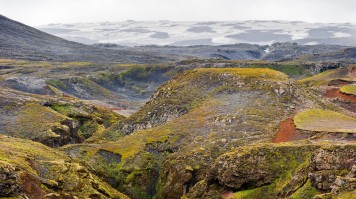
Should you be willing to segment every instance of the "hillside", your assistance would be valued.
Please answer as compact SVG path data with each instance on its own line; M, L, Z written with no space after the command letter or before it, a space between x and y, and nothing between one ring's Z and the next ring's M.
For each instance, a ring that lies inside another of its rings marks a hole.
M299 119L296 114L305 110L325 109L349 115L340 117L350 118L355 116L350 113L323 99L313 91L298 85L289 80L285 74L269 69L241 69L227 68L221 69L212 68L208 69L195 69L182 73L160 87L141 110L103 132L95 135L80 145L71 145L63 147L64 152L76 158L81 158L94 167L97 172L113 186L134 198L179 198L194 189L198 182L205 179L210 170L210 166L219 156L236 148L254 143L265 143L274 142L282 123L289 118ZM337 139L344 142L351 142L355 137L344 137L342 133L336 134L333 129L322 130L329 133L319 133L302 128L295 131L296 136L290 138L285 141L291 141L316 138L320 140ZM103 150L110 152L110 156L104 156L99 153ZM107 162L98 162L103 157ZM114 157L120 157L115 162ZM356 125L352 118L352 125ZM147 184L148 179L151 183Z
M7 198L59 198L108 198L127 199L130 198L112 188L106 183L102 181L93 173L86 168L78 161L73 160L64 154L41 144L21 139L11 138L0 134L0 198Z
M170 63L156 64L130 64L108 63L82 62L67 62L33 61L6 59L0 59L0 86L2 87L33 94L59 96L70 98L78 98L94 104L114 110L125 115L129 115L138 110L156 89L161 84L172 78L175 74L184 68Z
M274 199L278 198L299 199L347 199L356 198L356 68L354 48L336 45L299 45L295 43L283 42L270 45L242 44L211 46L151 46L125 47L107 43L90 46L64 40L11 20L0 15L0 198L11 199L102 199L106 198L121 199ZM303 22L294 22L293 31L284 35L278 30L272 30L262 22L252 21L245 24L262 28L261 32L246 30L229 37L234 39L258 36L263 40L280 35L281 39L307 31L313 37L320 35L325 38L298 38L310 42L327 40L329 36L336 42L348 42L350 29L346 28L339 29L337 24L327 28L319 23L307 30ZM195 24L187 30L197 35L205 31L216 34L209 27L218 27L225 30L220 23L204 24ZM133 21L128 21L126 33L139 32L141 37L150 36L153 32L128 28L138 25ZM288 26L287 22L273 21L274 25L283 27ZM155 32L154 39L163 39L164 33ZM95 30L99 33L108 30ZM329 32L335 29L341 32Z
M98 62L145 63L159 62L170 60L166 57L164 57L145 52L140 52L133 50L111 50L99 48L65 40L55 36L48 34L26 25L12 20L4 16L0 15L0 58L10 58L32 60L72 61L93 61Z

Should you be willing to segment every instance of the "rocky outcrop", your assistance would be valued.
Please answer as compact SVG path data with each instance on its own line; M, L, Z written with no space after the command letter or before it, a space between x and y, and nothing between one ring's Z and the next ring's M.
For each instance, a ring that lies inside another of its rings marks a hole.
M51 147L59 147L68 144L82 143L87 139L91 138L98 130L107 128L124 117L115 113L110 110L89 104L79 100L67 98L60 98L30 94L0 87L0 130L2 134L22 138L24 138L39 142Z
M313 155L310 160L310 165L313 171L308 174L308 178L310 178L313 186L320 190L331 191L333 185L335 181L338 177L338 171L351 171L353 166L356 166L355 161L356 163L356 152L354 148L348 149L340 150L320 149L316 151Z
M115 198L126 199L129 198L114 189L104 182L99 179L95 174L91 172L84 166L78 162L71 159L62 153L38 143L30 141L0 136L0 152L2 161L0 161L0 197L13 197L22 196L29 199L48 198L52 198L56 199L65 198L73 199L80 198Z
M14 166L6 162L2 161L0 161L0 197L10 197L15 196L19 194L21 190L20 185L20 178L18 174L18 172Z
M297 143L275 144L263 144L255 146L250 146L242 147L232 152L223 155L217 159L210 169L205 181L195 185L205 189L203 192L194 186L186 196L187 198L195 198L200 195L205 195L212 192L212 189L219 192L215 197L220 197L228 191L232 194L245 196L241 198L274 198L297 197L296 195L310 195L307 197L322 197L317 194L327 192L327 194L336 196L342 193L350 193L356 189L355 182L356 145L349 145L309 144L307 143ZM311 193L307 191L312 189L316 190ZM244 195L247 191L251 194ZM323 197L327 196L324 193Z

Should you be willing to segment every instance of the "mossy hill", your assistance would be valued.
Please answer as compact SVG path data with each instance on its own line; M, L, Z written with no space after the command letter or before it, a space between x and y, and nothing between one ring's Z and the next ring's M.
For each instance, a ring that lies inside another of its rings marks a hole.
M92 105L76 99L61 98L24 93L10 89L6 89L0 88L0 130L3 134L16 137L28 139L39 142L51 147L56 147L71 143L80 143L97 133L102 131L114 124L123 119L124 117L109 110L101 107Z
M100 175L114 187L134 198L179 198L189 191L208 174L210 165L221 155L235 148L253 143L260 143L271 142L276 134L279 124L284 120L303 110L312 108L316 109L321 108L343 113L341 108L326 100L313 91L296 84L283 73L269 69L233 68L203 68L190 70L180 74L160 87L140 111L125 119L97 136L93 136L84 144L66 146L62 149L73 157L83 159L100 173Z
M299 80L298 82L313 88L315 90L323 95L339 106L344 108L352 112L356 113L356 96L353 94L355 89L356 75L356 65L349 65L346 67L342 67L337 69L329 70L314 76L307 78Z
M114 189L109 185L98 178L95 174L91 172L83 165L67 156L63 153L38 143L26 140L0 135L0 197L17 198L73 198L107 198L128 199L128 197Z
M284 198L345 198L355 196L354 188L355 184L355 174L356 168L354 164L356 156L356 147L353 143L349 144L341 144L326 142L316 143L303 141L305 142L299 142L279 144L261 144L241 147L223 155L216 159L209 172L206 178L195 185L183 198L229 198L233 199Z

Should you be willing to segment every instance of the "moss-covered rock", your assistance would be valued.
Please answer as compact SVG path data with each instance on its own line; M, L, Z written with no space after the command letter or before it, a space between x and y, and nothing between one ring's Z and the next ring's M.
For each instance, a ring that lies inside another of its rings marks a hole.
M20 196L24 198L29 198L33 199L42 198L129 198L117 191L101 180L92 173L84 166L62 153L38 143L30 141L8 137L0 135L0 196Z
M335 190L343 190L351 194L355 189L352 179L353 168L356 159L356 146L351 143L346 145L331 143L316 144L308 142L297 142L293 143L273 144L262 144L242 147L223 155L216 159L209 172L206 179L206 187L218 186L214 189L222 196L229 191L232 198L311 198L326 191L334 197L338 196L342 191L338 192ZM194 198L207 192L212 192L206 188L204 192L198 191L193 187L186 197L190 198ZM336 188L331 192L336 183L340 185L347 184L344 188ZM345 177L347 182L341 182ZM200 186L199 183L195 186Z
M193 188L195 184L204 179L209 169L209 165L220 155L229 151L234 148L252 143L267 142L272 141L278 129L279 124L299 111L310 107L317 108L325 107L335 111L339 109L329 102L323 100L315 93L290 81L287 76L279 72L268 69L233 69L229 68L219 69L196 69L182 73L159 88L142 110L100 134L100 141L93 140L92 144L77 145L64 147L64 151L73 156L81 157L96 169L104 179L110 179L111 184L134 198L146 197L169 198L179 198ZM105 150L121 156L121 160L108 169L107 165L100 162L95 158L100 150ZM154 185L145 183L143 179L150 179Z
M1 95L0 98L0 131L4 134L40 142L52 147L56 147L71 143L80 143L98 133L98 134L115 123L123 119L123 116L117 114L110 110L89 104L79 100L60 97L54 97L29 94L9 89L0 88Z

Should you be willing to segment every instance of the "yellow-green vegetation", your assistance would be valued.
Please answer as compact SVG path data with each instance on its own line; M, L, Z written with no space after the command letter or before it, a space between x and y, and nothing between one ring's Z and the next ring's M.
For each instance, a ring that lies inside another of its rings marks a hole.
M143 131L139 131L131 135L125 136L116 142L107 142L102 144L101 146L95 145L96 146L88 150L89 154L95 154L99 149L103 149L122 155L122 161L125 161L133 157L139 153L145 150L145 147L150 144L160 144L165 143L169 145L174 143L180 137L191 132L192 128L204 127L205 123L205 119L204 116L208 115L210 111L208 107L211 107L214 102L210 102L210 106L208 102L203 106L201 106L187 115L177 118L173 121L157 127L156 128L148 129Z
M27 103L18 114L17 118L14 122L9 128L12 133L12 135L23 138L28 138L41 141L44 139L54 137L54 138L59 136L51 130L55 127L61 125L60 122L68 118L62 115L48 107L43 106L37 103Z
M234 147L253 142L267 141L273 136L277 129L279 117L283 116L287 111L284 103L291 103L288 96L292 95L288 87L288 77L283 73L269 69L250 69L226 68L214 69L195 69L179 75L172 80L162 85L143 109L120 124L114 126L104 133L94 136L101 142L107 140L117 140L113 142L108 142L101 144L79 146L85 153L88 161L102 149L122 156L121 163L108 176L119 176L125 180L115 177L124 189L132 194L138 194L132 187L139 186L141 191L148 192L140 179L148 176L157 178L149 172L158 170L146 165L155 165L160 168L162 163L156 157L164 157L167 167L162 171L178 170L176 174L172 174L167 179L178 179L181 173L199 173L201 179L208 168L209 163L215 158ZM163 178L162 183L158 185L164 194L163 198L170 198L175 192L182 193L183 184L177 184L171 185L179 187L174 192ZM138 130L129 135L114 137L120 134L125 125L132 125ZM160 120L159 116L169 115L169 121L162 119L162 123L158 125L154 123ZM280 88L284 88L286 94L282 97L275 91ZM71 152L76 146L63 147L63 150ZM187 111L181 116L176 112L181 108ZM243 103L248 99L258 99L247 104ZM184 143L184 147L177 149L178 143ZM139 130L148 125L148 130ZM175 150L174 154L167 156ZM152 120L152 124L146 122Z
M128 197L112 188L106 183L102 181L95 175L88 171L88 169L68 157L63 153L45 146L39 143L21 139L7 137L0 135L0 173L5 171L5 175L13 176L17 176L6 181L8 186L14 187L13 191L6 195L10 197L25 195L30 198L42 198L49 193L57 196L57 198L70 198L74 196L80 198L88 198L92 197L107 198L115 198L128 199ZM20 190L15 187L22 187ZM1 195L3 190L0 190Z
M317 188L313 187L310 180L306 180L308 181L300 188L289 197L292 199L308 198L312 198L316 195L320 194L321 192L316 189Z
M275 82L284 83L288 82L288 76L280 72L273 70L264 68L260 69L244 68L198 68L179 74L175 78L159 87L158 91L154 94L149 102L142 109L131 116L125 123L136 123L141 121L150 122L154 125L157 125L162 119L164 123L165 118L155 118L155 121L152 121L151 114L160 115L164 112L178 116L183 114L201 105L201 102L208 98L217 94L218 93L239 91L240 90L257 90L274 91L275 88L280 86ZM132 132L124 132L125 135Z
M59 97L63 97L63 92L58 89L55 87L49 84L46 85L50 88L50 89L55 95L55 96Z
M342 86L340 89L341 92L347 94L356 95L356 85L344 85L346 86Z
M240 199L281 198L311 198L322 193L326 193L335 198L349 196L354 193L352 190L340 188L341 194L330 193L335 184L328 179L333 176L342 176L349 179L350 181L345 180L345 187L352 186L352 177L347 177L352 171L352 166L348 165L335 166L334 161L354 161L353 154L356 146L352 144L338 144L327 142L321 142L317 144L306 141L299 142L272 144L257 144L241 147L223 155L216 159L204 181L211 182L210 189L197 189L200 183L191 189L186 198L197 198L205 194L214 193L214 189L221 193L217 195L211 195L211 198L220 198L222 193L228 198ZM228 192L219 191L219 189L225 187ZM231 190L236 190L233 194ZM318 176L324 176L319 179Z
M355 67L354 65L350 65L349 67L335 69L326 71L318 74L311 77L305 78L298 81L300 83L305 84L311 86L319 86L326 85L330 82L334 80L344 81L349 82L355 81L354 77L353 77L349 74L351 70Z
M94 134L102 132L107 128L123 119L124 117L106 108L98 107L82 101L70 98L62 98L31 94L21 92L10 89L0 89L0 114L3 119L0 124L0 129L4 134L40 142L48 146L55 147L70 143L80 143Z
M336 70L330 70L318 74L311 77L305 78L298 81L298 82L310 85L311 86L318 86L323 85L327 83L328 83L335 73Z
M355 198L356 196L356 190L351 190L353 191L343 192L339 194L339 195L334 198L338 199L348 199Z
M343 114L328 110L316 109L310 109L298 113L294 118L295 123L297 128L304 130L312 131L325 132L337 132L356 133L356 118L348 116Z
M230 74L235 75L238 77L246 79L253 78L261 80L276 81L284 81L288 80L288 76L285 74L281 72L274 70L266 68L198 68L200 69L195 69L191 72L193 73L210 75L208 73L218 75L216 74L223 75ZM194 78L194 75L191 75L191 78Z
M64 62L62 63L58 66L56 67L63 68L70 68L81 67L94 66L95 64L91 62Z
M124 117L114 112L104 108L92 106L79 101L72 103L54 103L50 105L50 108L62 114L80 122L80 130L79 134L83 135L86 139L90 137L95 134L98 136L107 128L114 124L115 124L124 119Z
M205 176L209 166L216 157L232 149L246 144L270 141L278 129L279 122L292 115L292 107L300 106L298 100L303 100L311 106L319 107L315 102L306 97L290 83L287 75L274 70L263 68L202 68L187 71L178 75L170 81L162 85L140 111L104 132L93 136L90 142L95 144L86 144L62 147L69 154L76 154L94 167L100 167L97 171L108 178L116 180L114 184L121 190L133 196L138 197L145 193L150 194L157 192L157 197L170 198L180 197L183 192L184 180L178 180L185 176L185 181L189 181L189 176L197 174L194 180L199 181ZM95 159L102 149L120 157L120 161L107 165ZM296 168L305 161L295 159L292 154L282 161L272 165L277 170L290 165ZM266 188L277 189L284 186L292 177L292 173L286 173L282 180ZM148 188L142 179L152 179L160 182L153 182L155 189ZM310 92L308 96L317 96ZM286 155L290 152L285 150Z
M308 75L308 72L306 67L301 65L291 64L272 64L270 65L253 65L248 67L251 68L267 68L279 71L284 73L292 77L297 77L299 78Z

